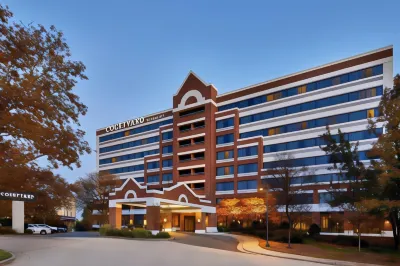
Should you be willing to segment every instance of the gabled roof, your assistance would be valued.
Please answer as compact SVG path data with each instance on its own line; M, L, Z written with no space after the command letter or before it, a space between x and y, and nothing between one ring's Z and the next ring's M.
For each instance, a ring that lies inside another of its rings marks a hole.
M193 76L194 77L201 82L206 86L207 86L211 85L205 82L200 78L199 78L191 69L181 85L178 89L176 93L175 92L174 96L178 95L179 92L182 88L190 76Z

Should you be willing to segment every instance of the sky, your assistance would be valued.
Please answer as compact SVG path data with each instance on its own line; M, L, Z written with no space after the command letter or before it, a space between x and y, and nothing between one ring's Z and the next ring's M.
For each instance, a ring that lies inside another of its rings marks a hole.
M74 91L88 107L88 114L80 119L82 129L86 131L86 139L92 148L96 148L95 129L171 108L173 95L178 89L191 69L204 81L214 84L221 93L230 91L390 45L394 46L394 73L400 73L400 68L396 61L400 56L400 22L399 18L400 1L341 0L331 1L283 1L240 1L230 0L208 1L171 0L165 1L132 1L70 0L66 1L42 0L0 0L0 4L7 4L17 20L27 23L41 24L45 26L55 25L57 29L62 30L71 49L73 59L82 61L87 67L86 73L89 79L78 83ZM81 157L82 167L71 170L63 168L54 171L73 183L77 178L96 170L96 153Z

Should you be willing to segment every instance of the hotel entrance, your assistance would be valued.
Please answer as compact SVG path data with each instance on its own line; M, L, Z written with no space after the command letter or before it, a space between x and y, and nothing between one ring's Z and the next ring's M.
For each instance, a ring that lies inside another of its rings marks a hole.
M185 216L184 219L184 231L187 232L195 232L195 216Z

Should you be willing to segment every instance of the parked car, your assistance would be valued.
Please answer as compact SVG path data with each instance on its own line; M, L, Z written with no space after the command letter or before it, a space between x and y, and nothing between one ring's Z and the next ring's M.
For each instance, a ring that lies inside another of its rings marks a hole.
M28 226L26 230L30 230L34 233L32 234L40 234L42 235L51 234L51 229L46 227L42 227L34 224L28 224Z
M42 227L49 228L51 231L51 233L56 233L58 232L58 228L57 227L53 227L45 224L34 224L40 227Z
M67 232L67 228L63 227L57 227L57 231L60 233L64 233Z

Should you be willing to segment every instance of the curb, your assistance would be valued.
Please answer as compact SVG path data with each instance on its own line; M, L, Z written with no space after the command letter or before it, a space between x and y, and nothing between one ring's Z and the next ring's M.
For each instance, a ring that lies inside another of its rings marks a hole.
M15 256L12 252L8 251L6 252L8 252L13 256L9 258L4 260L0 261L0 266L3 265L11 263L14 259L15 260L16 257Z
M159 238L160 239L154 238L135 238L125 237L109 236L98 236L101 238L105 238L118 239L129 240L146 241L170 241L175 240L175 237L172 237L167 239Z

